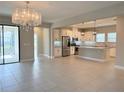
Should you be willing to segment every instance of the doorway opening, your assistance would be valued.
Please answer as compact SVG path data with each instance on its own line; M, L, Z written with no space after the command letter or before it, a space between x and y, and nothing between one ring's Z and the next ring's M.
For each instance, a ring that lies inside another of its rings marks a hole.
M49 28L41 27L35 27L34 30L34 59L37 60L40 58L44 58L42 57L44 56L49 58L49 50L50 52L49 47L50 43L49 36L50 32L49 34Z

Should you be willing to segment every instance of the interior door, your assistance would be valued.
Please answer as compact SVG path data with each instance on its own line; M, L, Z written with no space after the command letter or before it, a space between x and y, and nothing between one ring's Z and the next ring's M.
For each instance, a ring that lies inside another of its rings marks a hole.
M3 64L3 39L2 30L2 26L0 26L0 64Z
M3 26L3 34L4 32L3 36L4 34L3 40L4 38L3 42L4 40L3 44L4 42L4 50L3 48L4 56L4 63L8 63L19 62L19 30L18 32L19 28L16 26Z

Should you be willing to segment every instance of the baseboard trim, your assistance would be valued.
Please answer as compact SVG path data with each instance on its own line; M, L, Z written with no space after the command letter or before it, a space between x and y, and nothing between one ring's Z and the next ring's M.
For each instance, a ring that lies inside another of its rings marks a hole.
M50 56L46 54L44 54L45 57L50 58Z
M88 60L97 61L101 62L105 62L107 60L93 58L82 56L77 56L80 58Z
M52 56L50 56L46 54L40 54L40 58L42 56L52 59L54 59L54 57Z
M50 59L54 59L55 57L54 56L50 56Z
M34 58L30 58L32 59L23 59L19 61L21 62L25 62L34 61Z
M124 66L116 65L115 64L115 68L124 70Z

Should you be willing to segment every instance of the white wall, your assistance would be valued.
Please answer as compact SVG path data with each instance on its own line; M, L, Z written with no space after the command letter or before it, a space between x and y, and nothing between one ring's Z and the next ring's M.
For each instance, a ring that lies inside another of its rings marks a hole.
M49 56L50 46L49 48L50 43L49 36L49 29L47 28L43 28L43 38L44 44L43 42L44 48L44 55Z
M34 37L33 39L34 35L34 31L32 30L28 31L28 32L21 29L20 34L20 57L21 61L33 61L34 59Z
M118 17L117 20L117 60L116 65L123 66L124 66L124 50L123 52L124 48L124 16L120 16L122 17Z
M43 32L41 27L35 27L34 29L34 33L35 33L37 37L37 41L36 43L37 45L36 44L37 48L37 55L39 56L43 54L44 47L43 46ZM34 50L35 50L35 49L34 48Z

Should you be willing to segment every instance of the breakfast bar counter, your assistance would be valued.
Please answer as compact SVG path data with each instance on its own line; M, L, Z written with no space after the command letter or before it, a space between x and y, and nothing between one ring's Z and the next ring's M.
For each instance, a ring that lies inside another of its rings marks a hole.
M101 62L105 62L108 58L107 48L108 49L107 47L94 47L84 46L80 46L79 49L79 57L85 59L97 61Z

